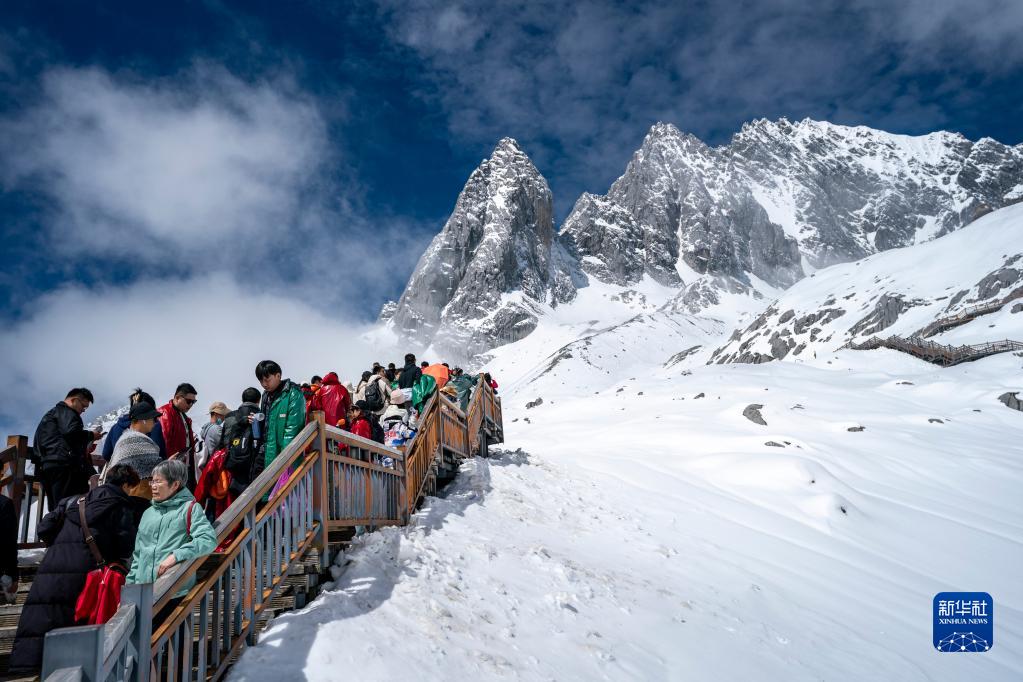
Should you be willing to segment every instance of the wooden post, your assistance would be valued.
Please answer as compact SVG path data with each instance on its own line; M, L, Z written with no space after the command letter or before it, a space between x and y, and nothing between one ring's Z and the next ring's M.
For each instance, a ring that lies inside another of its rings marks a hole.
M462 421L462 429L465 434L465 457L467 458L472 456L471 435L469 431L469 415L468 410L469 406L467 405L467 409L464 413Z
M440 447L438 449L439 453L441 453L447 443L445 435L445 424L443 399L440 393L436 393L439 408L437 412L437 417L439 421L438 426L438 443ZM443 464L443 458L441 454L437 456Z
M28 440L26 435L12 435L7 437L7 447L16 447L17 451L16 458L11 464L12 481L8 495L14 504L16 514L20 519L21 505L25 492L25 485L24 481L26 464L28 456Z
M130 645L134 651L134 669L130 682L149 682L151 669L152 648L151 643L153 611L153 583L127 584L123 586L121 594L121 604L134 604L136 608L136 619L130 639Z
M77 670L81 672L81 678L88 682L102 682L99 677L103 663L103 636L104 626L99 625L56 628L47 633L44 640L41 680L46 680L48 676L63 669Z
M397 448L404 454L401 460L401 475L399 479L399 489L398 493L399 501L398 513L400 525L407 525L408 521L408 481L409 477L408 464L408 458L410 454L410 449L403 445Z
M327 441L324 415L324 411L315 411L314 415L318 431L318 447L320 451L319 458L314 468L313 481L313 519L319 522L318 537L315 544L320 549L320 571L327 571L331 561L329 554L328 528L330 516L328 491L329 465L327 458Z
M246 547L243 551L246 555L243 574L241 578L245 586L242 590L242 606L243 618L247 623L246 641L249 646L255 645L258 634L256 629L255 614L257 597L261 602L261 595L257 594L257 590L262 590L261 580L257 580L257 572L262 571L260 552L257 551L257 535L256 510L254 506L247 512L244 527L250 530L245 542Z

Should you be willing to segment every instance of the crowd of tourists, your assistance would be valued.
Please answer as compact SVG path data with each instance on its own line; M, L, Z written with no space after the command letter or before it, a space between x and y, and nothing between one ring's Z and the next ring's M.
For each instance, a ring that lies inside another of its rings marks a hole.
M268 360L258 363L254 373L262 389L246 387L236 410L219 400L209 404L208 417L196 433L189 413L198 402L198 390L190 383L180 383L169 401L158 408L153 396L139 388L130 393L128 409L106 433L85 428L82 415L95 399L87 388L74 388L42 417L35 434L32 457L49 509L35 530L46 549L23 607L10 660L10 673L37 671L41 666L44 634L53 629L88 622L102 622L110 613L97 615L96 599L87 599L93 573L114 571L123 584L152 583L176 565L218 550L212 523L285 449L315 414L322 411L325 423L371 441L399 448L415 435L421 410L433 392L443 392L465 410L480 377L444 363L417 362L414 354L406 354L404 366L374 364L352 386L332 371L300 384L286 378L277 362ZM17 589L16 515L11 501L0 495L0 599L14 600ZM186 583L153 621L161 623L192 586ZM105 464L98 473L92 455L102 439L100 452ZM286 481L287 469L273 490L260 500L263 505ZM488 373L482 377L496 390L497 386ZM98 484L90 489L90 480L99 473Z

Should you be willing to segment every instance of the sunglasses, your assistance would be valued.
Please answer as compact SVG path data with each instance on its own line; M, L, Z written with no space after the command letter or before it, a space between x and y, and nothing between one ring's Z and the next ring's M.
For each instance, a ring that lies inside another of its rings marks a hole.
M193 399L183 398L188 405L194 405L197 401L197 399Z

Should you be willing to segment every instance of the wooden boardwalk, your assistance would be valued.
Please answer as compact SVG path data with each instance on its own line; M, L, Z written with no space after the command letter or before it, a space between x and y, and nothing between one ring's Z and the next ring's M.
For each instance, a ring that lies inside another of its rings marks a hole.
M387 447L324 424L320 413L214 523L221 551L177 566L153 584L125 587L119 612L106 625L63 628L47 633L42 676L48 682L87 681L216 680L223 676L245 647L254 643L270 618L284 611L302 606L316 594L322 575L359 526L406 525L424 497L455 476L462 458L486 454L489 444L503 442L503 422L500 400L482 377L465 413L444 394L436 393L423 408L416 437L401 449ZM3 452L3 490L19 503L21 541L18 548L28 547L29 515L43 513L39 484L24 474L29 448L24 436L15 436ZM30 583L31 569L24 570L18 605L0 610L0 677L4 672L20 608ZM194 576L198 580L165 621L154 630L152 618ZM287 473L287 484L263 506L260 502Z
M870 350L884 347L907 353L931 363L946 367L983 358L1000 353L1014 351L1023 351L1023 342L1008 340L995 341L982 344L956 346L938 343L919 336L905 338L893 335L885 338L875 336L859 344L851 343L847 346L854 350Z
M1023 297L1023 287L1020 287L1001 299L966 308L954 315L938 319L911 335L913 337L927 338L967 323L981 316L996 312L1009 302Z
M874 336L858 344L850 342L844 346L856 350L870 350L884 347L907 353L924 360L942 366L951 366L965 362L972 361L1000 353L1023 350L1023 343L1007 339L972 345L957 345L941 344L931 340L928 337L965 324L979 317L996 312L1011 301L1023 298L1023 287L1019 287L1004 297L990 302L966 308L954 315L940 318L907 337L893 335L886 337Z

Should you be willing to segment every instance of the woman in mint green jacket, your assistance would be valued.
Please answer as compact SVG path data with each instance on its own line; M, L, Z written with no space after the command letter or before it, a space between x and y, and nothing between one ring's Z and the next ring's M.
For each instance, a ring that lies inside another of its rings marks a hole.
M143 515L138 530L130 570L125 583L153 583L176 564L212 553L217 544L216 535L202 508L187 488L187 466L179 460L165 460L154 467L150 486L153 494L152 505ZM174 597L176 603L195 583L194 575Z

